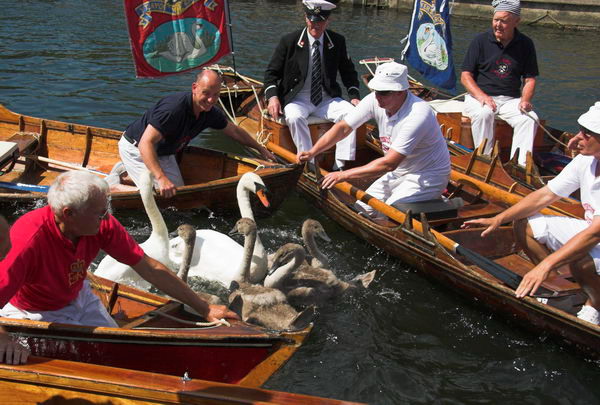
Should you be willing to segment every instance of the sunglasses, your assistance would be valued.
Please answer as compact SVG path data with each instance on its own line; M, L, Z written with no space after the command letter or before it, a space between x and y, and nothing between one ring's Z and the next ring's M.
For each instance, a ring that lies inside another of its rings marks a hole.
M375 91L376 95L379 96L387 96L395 92L393 91Z
M579 130L585 135L589 137L592 136L600 137L600 134L599 134L588 129L581 125L579 125Z

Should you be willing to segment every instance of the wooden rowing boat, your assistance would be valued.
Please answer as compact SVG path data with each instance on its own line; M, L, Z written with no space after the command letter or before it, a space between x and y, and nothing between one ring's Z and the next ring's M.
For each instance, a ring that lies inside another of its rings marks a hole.
M120 131L25 116L11 112L0 104L0 140L17 146L17 150L0 162L0 191L0 201L22 204L31 203L44 198L48 187L59 174L66 170L86 170L104 177L119 160L117 143L121 136ZM172 199L156 198L160 207L173 206L180 209L206 208L218 214L237 213L236 185L242 174L254 170L260 175L271 192L270 199L271 207L267 210L253 198L253 207L258 215L269 215L282 203L301 173L301 169L294 165L278 165L259 159L251 159L192 146L188 146L180 157L180 166L186 185L178 188L176 196ZM116 209L135 209L143 207L138 190L132 187L117 187L111 188L112 206Z
M194 378L188 379L167 375L103 366L81 362L75 362L39 357L31 357L27 364L16 366L0 364L0 401L4 404L61 404L65 403L82 404L201 404L206 405L225 404L279 404L348 405L357 403L248 387L212 382Z
M8 332L19 336L20 341L28 346L32 355L154 373L182 377L186 375L192 378L252 387L259 387L292 356L310 332L312 325L308 324L301 330L276 332L234 320L230 326L206 327L189 324L201 321L200 317L188 313L181 303L156 295L90 275L91 284L95 293L101 298L107 309L120 326L119 328L82 326L5 318L0 318L0 323Z
M333 191L325 192L319 188L319 178L328 172L321 167L331 167L334 150L329 150L318 160L321 168L313 173L305 171L298 183L299 190L327 215L345 228L429 276L512 319L517 319L537 332L543 330L563 341L568 342L594 357L600 357L600 327L580 320L573 315L583 303L581 289L566 270L549 279L542 285L550 304L543 304L534 298L516 299L514 291L521 277L533 266L516 247L511 225L505 226L494 235L485 239L480 238L481 229L460 229L460 225L467 219L493 216L523 198L513 190L509 191L453 169L446 193L449 198L461 198L464 206L451 207L414 216L371 197L364 192L370 183L364 180L338 184ZM237 120L239 125L265 143L274 153L291 163L296 160L295 148L287 127L265 118L253 99L240 107L245 115ZM357 149L355 165L362 165L381 155L366 144L365 128L357 130ZM388 216L389 220L382 223L373 221L358 214L353 205L358 198ZM553 215L578 215L559 205L546 208L543 213ZM311 125L311 134L314 142L331 124ZM417 205L410 209L429 211L430 207ZM569 303L566 309L557 309L565 302Z

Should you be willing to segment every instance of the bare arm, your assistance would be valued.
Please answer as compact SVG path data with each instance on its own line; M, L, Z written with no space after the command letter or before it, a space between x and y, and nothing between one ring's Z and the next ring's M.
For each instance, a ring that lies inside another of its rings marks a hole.
M464 70L461 74L461 82L466 89L472 97L476 99L483 105L487 104L493 111L496 111L496 105L491 96L488 95L484 92L481 89L477 84L472 73Z
M528 112L532 110L533 106L531 102L535 93L536 79L534 76L529 78L525 78L525 83L522 90L521 99L519 107L522 110Z
M310 150L298 153L297 157L299 162L305 162L310 160L314 157L334 146L339 141L346 137L353 129L343 120L341 120L328 130L313 146Z
M254 138L243 129L237 126L230 122L228 122L227 126L223 131L225 135L244 145L251 147L259 151L259 152L264 159L274 161L276 160L275 156L268 150L263 146L258 143Z
M516 291L516 297L521 298L534 293L548 276L551 271L558 268L563 265L576 261L588 254L588 252L600 242L600 216L594 216L593 220L590 226L577 234L559 249L549 255L525 275Z
M210 322L216 321L222 318L238 318L236 314L221 305L210 305L203 300L181 279L161 263L153 259L145 254L143 259L136 265L132 267L140 276L168 295L190 306Z
M176 187L166 176L159 163L156 148L157 143L163 139L162 134L149 123L141 137L138 148L145 165L155 178L159 185L159 192L161 196L169 198L176 194Z
M396 169L402 162L406 156L391 149L384 156L374 160L365 165L344 171L328 173L323 179L321 185L322 188L329 189L339 182L356 178L373 177L381 175Z
M485 226L486 228L480 235L484 237L504 223L531 216L547 206L560 199L560 196L556 195L546 186L528 195L516 204L499 214L491 218L482 218L465 221L461 228L468 228L480 226Z

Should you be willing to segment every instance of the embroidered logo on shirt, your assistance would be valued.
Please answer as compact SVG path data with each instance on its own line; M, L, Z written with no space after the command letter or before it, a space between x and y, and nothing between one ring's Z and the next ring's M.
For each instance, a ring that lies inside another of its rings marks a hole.
M506 78L509 74L512 63L511 60L504 58L500 58L500 59L496 61L496 68L491 71L497 76L497 77L502 79Z
M85 278L86 273L85 270L85 263L83 260L79 259L70 265L70 272L68 276L70 286L74 284L81 279Z

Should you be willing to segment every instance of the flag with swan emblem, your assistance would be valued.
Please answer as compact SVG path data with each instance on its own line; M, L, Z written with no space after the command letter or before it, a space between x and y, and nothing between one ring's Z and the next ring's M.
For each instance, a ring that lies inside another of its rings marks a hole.
M452 41L450 29L450 13L449 0L415 0L410 29L406 46L401 56L407 59L408 63L430 81L440 87L454 91L456 87L456 75L453 62L452 47Z
M183 72L217 62L221 58L231 52L229 16L227 0L124 0L125 11L133 56L137 77L158 77Z

